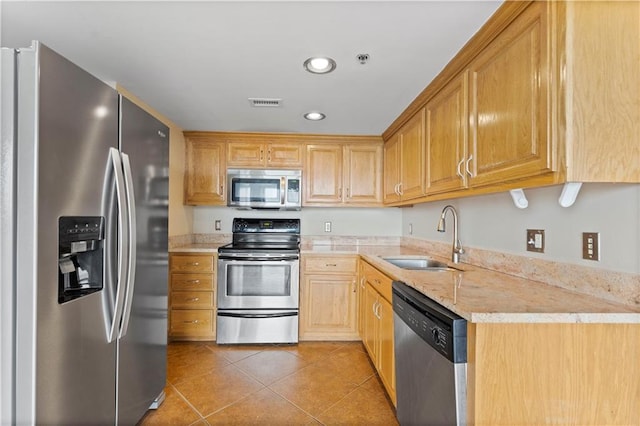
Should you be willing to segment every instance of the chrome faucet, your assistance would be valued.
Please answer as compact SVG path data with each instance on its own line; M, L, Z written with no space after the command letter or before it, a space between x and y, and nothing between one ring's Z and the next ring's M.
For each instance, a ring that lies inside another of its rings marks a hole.
M458 264L460 259L460 255L464 253L464 250L458 237L458 222L457 211L452 205L448 205L443 208L437 229L438 232L445 232L445 216L447 211L451 211L454 221L453 237L452 258L453 263Z

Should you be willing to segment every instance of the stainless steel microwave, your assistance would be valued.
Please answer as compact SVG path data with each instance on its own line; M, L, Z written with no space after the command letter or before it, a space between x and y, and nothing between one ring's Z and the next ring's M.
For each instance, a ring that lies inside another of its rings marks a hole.
M227 169L227 206L241 208L264 209L297 210L301 208L301 198L302 172L298 170L245 169Z

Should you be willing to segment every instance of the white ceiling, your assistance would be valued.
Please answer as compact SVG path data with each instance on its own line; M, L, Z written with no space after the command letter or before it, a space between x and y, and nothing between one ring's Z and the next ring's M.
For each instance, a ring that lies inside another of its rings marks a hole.
M287 1L283 2L213 1L182 2L178 1L105 2L87 1L64 2L0 1L1 45L7 47L26 47L32 39L39 40L105 81L117 82L186 130L303 132L329 134L381 134L436 75L499 6L501 1ZM303 61L312 55L328 55L337 61L337 69L329 75L315 75L302 70ZM282 98L282 108L253 108L247 100L251 97ZM312 110L323 111L328 117L320 123L303 120L303 114ZM362 66L355 58L360 53L370 54L370 61Z

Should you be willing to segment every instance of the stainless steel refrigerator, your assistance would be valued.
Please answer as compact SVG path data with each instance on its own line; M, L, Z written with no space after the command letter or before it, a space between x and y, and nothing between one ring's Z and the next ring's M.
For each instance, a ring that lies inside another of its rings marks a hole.
M0 344L0 424L135 424L150 406L161 402L166 379L167 296L168 255L167 248L169 130L166 126L120 95L115 90L40 43L22 49L2 49L0 177Z

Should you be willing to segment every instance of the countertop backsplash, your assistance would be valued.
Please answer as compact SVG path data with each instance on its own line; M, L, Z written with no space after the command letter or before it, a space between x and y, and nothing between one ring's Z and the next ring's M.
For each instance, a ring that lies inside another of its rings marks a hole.
M465 253L462 257L462 262L482 268L555 286L634 307L640 307L640 275L631 273L611 271L579 265L552 261L465 246ZM329 236L321 235L317 236L302 236L301 246L303 251L342 252L350 246L356 254L359 247L374 246L400 246L412 248L427 255L449 258L451 253L451 244L412 237L393 237ZM231 242L232 234L192 234L169 237L169 251L180 251L180 247L190 251L199 250L215 250L218 246Z

